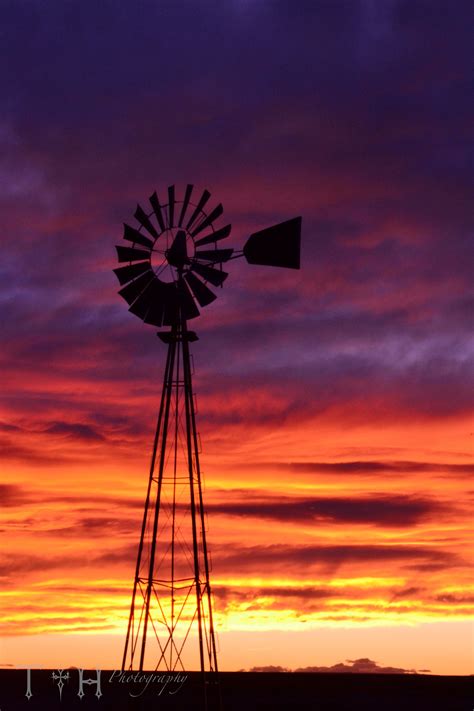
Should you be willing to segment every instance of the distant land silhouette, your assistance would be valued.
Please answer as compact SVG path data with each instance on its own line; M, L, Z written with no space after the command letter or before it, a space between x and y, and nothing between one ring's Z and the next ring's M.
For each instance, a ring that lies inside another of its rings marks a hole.
M293 669L280 666L258 666L247 669L242 669L241 672L246 672L288 673L292 672L299 673L347 673L380 674L430 674L431 670L425 669L417 670L400 668L388 666L379 666L378 663L367 658L361 658L356 660L346 660L347 663L340 663L330 666L310 666Z

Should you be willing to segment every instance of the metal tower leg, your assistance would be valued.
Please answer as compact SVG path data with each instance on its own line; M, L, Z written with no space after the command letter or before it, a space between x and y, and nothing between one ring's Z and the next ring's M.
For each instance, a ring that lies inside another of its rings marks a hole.
M176 338L171 338L168 350L159 412L151 459L149 478L137 558L136 568L128 626L122 664L122 670L133 669L137 643L139 638L139 630L135 629L135 609L142 604L139 587L142 581L141 575L143 552L146 535L146 528L150 512L150 504L153 485L157 483L154 475L158 446L161 438L165 411L169 415L171 391L170 383L172 379L176 347ZM155 508L156 516L158 515L160 486L158 483L158 489ZM160 465L163 460L163 446L161 446ZM144 637L146 642L146 631L143 631ZM126 663L129 657L130 663Z

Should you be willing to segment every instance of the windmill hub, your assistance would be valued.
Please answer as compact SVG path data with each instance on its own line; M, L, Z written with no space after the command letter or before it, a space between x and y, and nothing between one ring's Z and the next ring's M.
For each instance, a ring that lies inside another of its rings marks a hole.
M186 265L191 263L187 253L187 237L184 230L179 230L173 240L172 244L165 252L165 256L169 264L174 267L180 272L183 270Z
M177 243L173 248L178 232L174 227L173 229L168 229L155 241L151 250L150 263L151 268L156 275L165 283L174 282L178 281L178 272L183 271L183 267L189 266L194 257L195 251L193 240L189 233L185 232L185 245Z

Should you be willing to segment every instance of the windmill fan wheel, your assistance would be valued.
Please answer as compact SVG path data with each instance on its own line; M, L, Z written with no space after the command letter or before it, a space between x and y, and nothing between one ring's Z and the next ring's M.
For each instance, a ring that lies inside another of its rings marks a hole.
M168 188L167 203L161 203L155 191L149 200L151 210L147 211L138 204L134 214L138 226L124 225L123 237L127 246L117 246L118 262L125 265L113 270L122 286L119 293L129 305L129 310L148 324L156 326L171 326L181 319L189 320L200 315L199 307L204 307L216 299L216 294L209 286L220 287L229 274L222 269L222 264L232 257L234 250L230 248L220 248L217 243L228 237L231 231L231 224L216 229L214 223L224 214L221 203L208 212L207 207L211 194L206 189L194 202L192 184L186 187L183 199L176 200L174 184Z

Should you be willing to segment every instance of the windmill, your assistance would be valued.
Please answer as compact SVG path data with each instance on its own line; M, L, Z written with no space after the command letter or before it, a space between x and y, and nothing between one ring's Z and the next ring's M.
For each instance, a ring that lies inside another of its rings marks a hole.
M137 226L124 225L124 243L116 248L120 265L114 271L122 287L119 293L129 305L129 311L148 324L165 329L157 334L168 347L159 412L153 447L122 666L122 670L147 669L178 671L197 666L204 676L216 674L218 669L210 579L211 563L206 539L207 525L203 501L203 479L199 460L200 442L196 424L196 402L192 382L192 361L189 344L198 339L187 324L217 297L214 288L222 286L228 275L222 265L243 256L248 263L298 269L301 221L298 217L251 234L241 252L221 245L230 234L232 225L215 226L224 211L221 204L208 211L211 194L206 190L195 199L193 185L187 185L182 198L177 200L175 186L168 187L167 202L160 202L156 191L149 199L150 208L144 210L139 204L134 214Z

